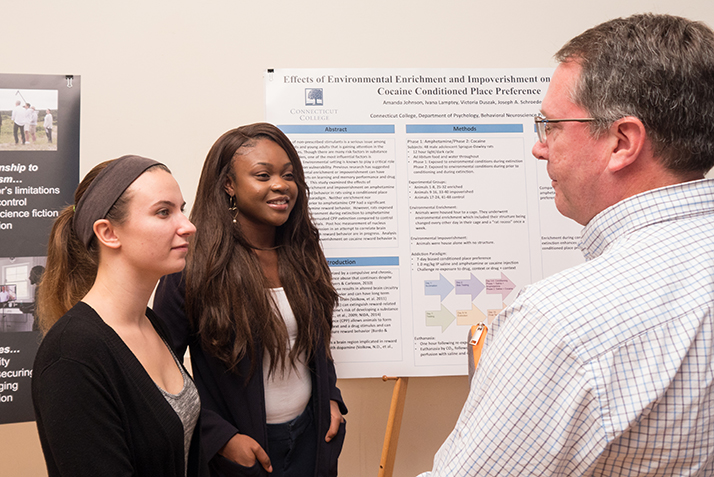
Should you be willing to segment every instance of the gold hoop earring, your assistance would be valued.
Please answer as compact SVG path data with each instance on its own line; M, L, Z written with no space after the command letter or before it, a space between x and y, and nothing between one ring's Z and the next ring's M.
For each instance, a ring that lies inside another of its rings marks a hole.
M239 214L239 212L235 196L230 195L232 196L229 196L229 211L235 211L235 213L232 221L234 224L237 223L237 218Z

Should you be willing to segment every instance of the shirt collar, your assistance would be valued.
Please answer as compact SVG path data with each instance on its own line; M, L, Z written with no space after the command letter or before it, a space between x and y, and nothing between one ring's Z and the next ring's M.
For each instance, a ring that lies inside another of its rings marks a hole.
M578 245L587 260L597 258L618 238L648 225L681 218L714 213L714 179L703 179L650 190L625 199L599 213L584 228Z

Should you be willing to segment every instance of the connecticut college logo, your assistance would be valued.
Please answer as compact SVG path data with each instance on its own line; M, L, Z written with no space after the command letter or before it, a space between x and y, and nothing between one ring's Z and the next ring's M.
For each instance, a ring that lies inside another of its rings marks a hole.
M305 106L323 106L323 88L305 88Z

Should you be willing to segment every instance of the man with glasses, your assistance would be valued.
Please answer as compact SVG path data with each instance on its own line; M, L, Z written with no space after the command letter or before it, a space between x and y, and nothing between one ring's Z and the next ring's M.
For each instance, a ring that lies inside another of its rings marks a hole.
M647 14L602 23L568 42L555 56L559 62L536 121L539 140L532 149L535 157L546 162L559 212L584 226L580 246L588 262L528 286L492 324L467 400L455 428L436 455L431 477L453 476L714 475L714 181L703 177L714 165L714 32L705 25L677 17Z

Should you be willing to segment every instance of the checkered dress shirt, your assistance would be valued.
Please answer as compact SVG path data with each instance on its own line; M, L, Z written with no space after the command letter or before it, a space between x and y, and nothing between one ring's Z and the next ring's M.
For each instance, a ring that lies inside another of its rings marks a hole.
M714 476L714 180L702 180L645 192L625 200L601 212L584 229L580 246L588 261L525 288L513 304L501 313L488 332L484 352L466 403L454 429L435 456L433 470L421 476Z

